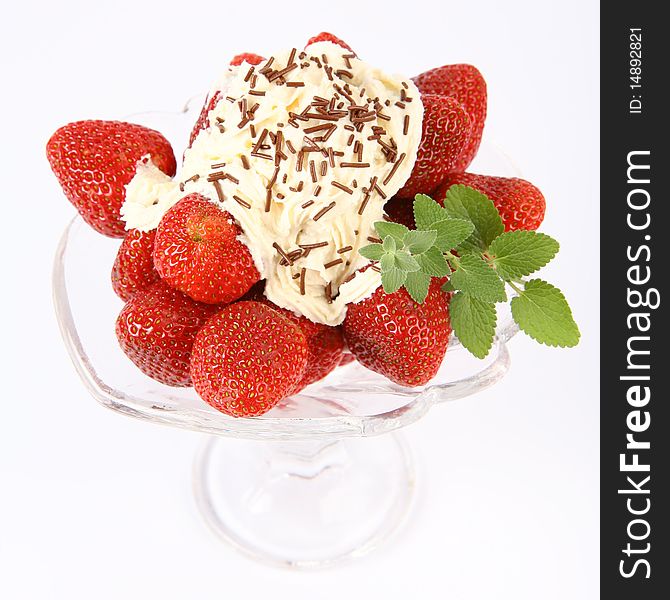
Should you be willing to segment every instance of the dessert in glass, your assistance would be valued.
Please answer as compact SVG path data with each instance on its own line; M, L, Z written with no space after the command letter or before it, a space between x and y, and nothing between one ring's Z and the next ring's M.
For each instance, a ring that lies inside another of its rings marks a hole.
M360 555L375 547L401 524L411 503L415 479L409 452L396 431L424 416L434 404L470 395L499 381L510 363L506 343L520 328L540 342L561 346L576 345L579 334L562 295L547 282L523 279L549 261L559 248L552 238L535 231L544 217L545 199L500 150L481 142L486 112L486 86L480 73L471 65L447 65L412 78L389 74L359 58L348 45L330 34L319 34L302 49L291 47L264 58L254 54L236 55L205 97L192 99L181 113L148 113L123 121L79 121L59 129L48 142L47 157L68 198L80 212L64 233L54 265L54 295L60 328L76 368L92 395L105 406L132 416L211 434L196 461L195 486L199 507L211 527L241 550L275 564L310 567ZM541 310L548 295L553 310Z

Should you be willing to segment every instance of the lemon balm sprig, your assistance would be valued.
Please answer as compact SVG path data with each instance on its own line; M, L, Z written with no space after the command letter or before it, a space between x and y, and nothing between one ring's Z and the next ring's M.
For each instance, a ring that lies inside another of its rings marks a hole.
M383 288L386 293L392 293L403 287L418 304L424 303L432 277L448 278L442 289L453 292L449 307L452 326L461 343L475 356L483 359L492 348L497 320L496 304L508 301L508 289L514 294L510 302L512 315L521 330L540 343L552 346L571 347L579 343L580 333L565 297L558 288L539 278L527 278L552 261L559 249L559 243L547 234L523 230L505 232L501 217L493 202L484 194L468 186L454 185L447 192L443 207L424 193L416 195L413 206L416 229L412 230L401 224L383 221L374 224L381 241L361 248L359 253L370 260L379 262Z

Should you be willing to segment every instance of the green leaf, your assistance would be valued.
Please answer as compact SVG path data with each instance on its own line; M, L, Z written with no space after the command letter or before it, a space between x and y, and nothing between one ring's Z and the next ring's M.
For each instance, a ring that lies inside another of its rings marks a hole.
M396 268L395 263L395 258L393 252L387 252L382 255L380 262L380 266L383 271L389 271Z
M394 270L395 269L406 272L411 272L420 270L420 264L405 250L391 252L390 251L383 254L380 260L380 265L382 272Z
M384 239L388 236L392 236L396 241L398 246L402 246L402 241L404 236L409 230L406 226L396 223L384 221L374 222L374 226L380 238Z
M418 230L428 230L433 229L432 224L442 220L449 216L443 208L434 200L430 196L423 194L416 194L413 205L413 209L416 226Z
M490 245L489 252L492 258L492 262L500 276L507 281L527 276L543 267L553 259L559 249L558 242L546 234L533 231L518 230L504 233L498 236Z
M432 227L437 231L437 238L434 245L442 252L446 252L455 248L468 238L474 230L474 226L471 221L463 219L449 218L433 223Z
M492 201L484 194L468 186L457 184L450 187L447 192L444 203L444 208L450 217L470 220L474 226L474 230L467 240L458 247L461 252L470 251L485 251L493 240L505 230L498 211Z
M359 248L359 254L363 257L373 261L379 261L381 258L384 252L382 244L375 243Z
M580 338L580 333L578 327L573 318L571 310L565 298L560 290L552 285L540 279L534 279L527 282L524 289L519 296L512 299L511 304L512 316L521 329L536 341L550 346L571 347L576 346Z
M420 267L421 271L427 275L443 277L450 273L450 269L443 254L434 246L425 252L414 257Z
M407 272L414 272L420 270L420 266L418 262L408 252L404 251L399 251L394 254L394 267L400 270Z
M385 293L390 294L395 292L403 285L407 276L407 272L394 268L393 268L386 271L383 271L381 277L383 288Z
M424 231L412 230L405 234L402 241L406 249L413 254L420 254L431 248L435 243L437 236L437 231L433 230Z
M407 273L406 279L404 286L414 301L421 305L425 301L430 285L431 277L420 271Z
M449 309L451 324L457 337L465 348L478 358L484 358L489 353L494 339L497 316L494 302L486 302L473 297L466 293L458 292L451 299Z
M450 281L456 289L467 293L478 299L487 302L500 302L506 300L505 288L504 284L497 274L486 262L481 256L473 254L466 254L458 259L457 268L451 276Z
M385 252L395 252L397 246L396 239L390 235L383 238L382 247Z
M452 292L456 291L451 282L452 281L447 281L441 286L442 291L447 292Z

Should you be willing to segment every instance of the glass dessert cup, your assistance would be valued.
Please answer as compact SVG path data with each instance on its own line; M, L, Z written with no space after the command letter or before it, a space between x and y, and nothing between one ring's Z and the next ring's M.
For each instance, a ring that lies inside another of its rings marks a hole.
M518 331L508 313L501 313L494 345L486 360L475 359L453 338L439 373L429 384L412 389L399 386L354 362L338 369L260 417L242 419L225 416L202 401L192 388L171 388L146 377L125 357L116 340L113 324L123 304L113 293L108 275L120 241L99 236L77 216L66 228L56 254L53 276L53 291L57 317L67 350L82 381L96 400L108 408L144 420L209 433L196 459L194 470L194 490L199 510L212 530L243 552L272 564L296 567L318 567L365 554L387 539L403 522L411 506L416 481L410 454L398 430L422 418L434 405L468 396L496 384L511 364L506 342ZM188 103L181 113L145 113L127 119L161 130L179 154L202 103L201 96ZM517 169L501 151L484 144L471 171L506 176L518 175Z

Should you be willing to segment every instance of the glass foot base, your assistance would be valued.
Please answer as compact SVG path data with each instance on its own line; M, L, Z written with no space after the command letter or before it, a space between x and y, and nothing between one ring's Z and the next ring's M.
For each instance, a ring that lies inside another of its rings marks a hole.
M280 566L304 568L327 566L339 561L363 555L375 548L402 524L410 506L415 486L415 477L407 447L398 434L368 438L349 438L334 440L270 442L212 437L206 441L196 460L194 478L196 501L207 523L218 535L251 557Z

